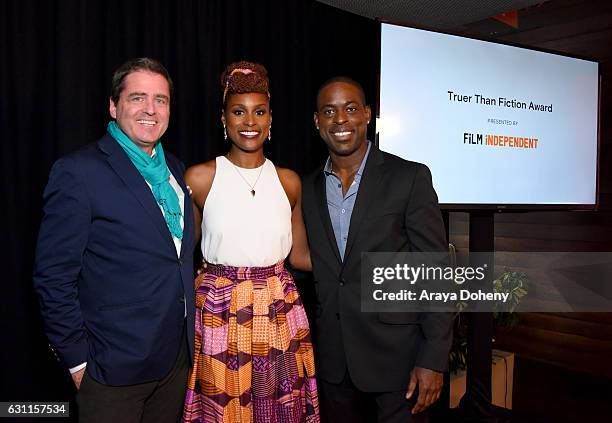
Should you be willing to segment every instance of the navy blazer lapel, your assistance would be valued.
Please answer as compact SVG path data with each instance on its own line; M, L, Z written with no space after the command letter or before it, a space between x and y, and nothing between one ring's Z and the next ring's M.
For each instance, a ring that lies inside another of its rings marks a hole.
M384 168L384 159L379 149L373 143L372 145L360 181L357 196L351 217L347 242L344 258L344 263L346 263L352 248L359 233L359 229L363 226L362 222L367 213L367 211L373 201L375 194L379 188L379 181L383 174Z
M174 251L176 251L174 243L162 213L148 185L121 147L110 135L106 134L98 143L100 149L108 155L107 160L110 165L127 187L139 201L164 239L166 239Z
M325 180L323 168L320 168L314 180L316 200L321 219L322 224L336 258L339 263L341 263L341 258L332 226L327 203L326 186L326 180Z

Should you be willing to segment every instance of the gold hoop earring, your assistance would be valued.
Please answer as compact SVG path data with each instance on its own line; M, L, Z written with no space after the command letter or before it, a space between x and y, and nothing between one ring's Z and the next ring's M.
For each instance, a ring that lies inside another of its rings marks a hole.
M271 141L271 126L270 124L269 131L267 139L268 137L268 141Z
M224 136L224 140L227 140L228 137L226 128L225 123L223 126L224 130L223 128Z

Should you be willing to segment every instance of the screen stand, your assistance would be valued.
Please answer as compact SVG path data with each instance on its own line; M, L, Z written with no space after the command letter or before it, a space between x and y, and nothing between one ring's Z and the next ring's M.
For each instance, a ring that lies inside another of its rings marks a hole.
M492 341L494 332L493 315L490 311L466 313L468 327L467 348L466 392L460 402L460 413L464 422L495 422L499 421L495 414L491 403L492 397L491 389L492 375L491 367L492 359ZM494 211L475 211L470 213L469 222L469 252L494 252ZM487 278L492 276L494 263L490 262L488 266Z

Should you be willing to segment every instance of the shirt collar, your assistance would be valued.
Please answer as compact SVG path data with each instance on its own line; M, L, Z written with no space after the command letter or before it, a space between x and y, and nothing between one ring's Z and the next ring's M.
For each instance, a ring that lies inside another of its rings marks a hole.
M367 144L367 150L362 160L359 168L356 174L356 178L361 176L363 172L371 147L372 143L368 140L366 140ZM332 165L331 158L329 155L323 169L324 173L326 176L334 174L332 171Z

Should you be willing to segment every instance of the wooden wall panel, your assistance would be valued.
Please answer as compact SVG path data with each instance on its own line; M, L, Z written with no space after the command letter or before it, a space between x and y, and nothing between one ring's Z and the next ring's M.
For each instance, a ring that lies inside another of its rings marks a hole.
M605 0L553 0L519 11L519 28L515 29L490 19L465 26L456 30L468 36L480 37L594 59L600 61L602 80L600 122L600 206L597 212L547 212L503 213L495 215L495 247L497 251L612 251L612 2ZM555 364L579 371L612 376L612 313L524 313L518 326L511 331L497 333L496 347L512 350L522 356ZM468 244L469 216L465 213L450 213L450 239L461 249L467 250Z
M612 377L612 362L609 358L612 354L612 339L609 332L610 323L606 324L595 325L590 321L580 322L562 317L544 314L528 316L525 312L523 322L508 332L501 332L496 335L495 347L510 351L514 351L524 358L534 359L563 366L569 369ZM597 333L597 327L606 328L607 332L604 332L605 339L600 335L594 338L593 333ZM553 326L550 321L555 322Z

